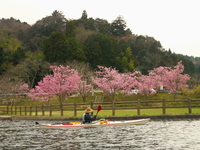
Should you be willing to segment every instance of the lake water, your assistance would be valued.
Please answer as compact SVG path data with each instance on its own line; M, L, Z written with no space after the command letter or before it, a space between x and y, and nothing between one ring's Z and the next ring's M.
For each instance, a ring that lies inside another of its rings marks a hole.
M108 149L113 150L117 149L124 150L130 149L137 150L200 150L200 127L200 120L193 120L191 121L151 121L145 125L141 125L117 126L97 127L93 128L59 129L43 129L36 125L34 121L0 121L0 150L80 150L104 150Z

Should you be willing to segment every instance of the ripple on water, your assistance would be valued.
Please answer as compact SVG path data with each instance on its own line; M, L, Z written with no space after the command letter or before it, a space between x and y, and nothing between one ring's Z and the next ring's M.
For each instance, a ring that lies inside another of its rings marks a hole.
M148 150L159 150L164 149L177 150L200 149L200 141L198 140L200 132L199 129L199 125L200 121L151 121L145 125L133 126L135 125L123 126L112 126L92 128L60 129L42 129L32 121L1 121L0 126L0 148L5 149L9 149L32 150L34 149L39 150L52 149L50 150L65 149L74 150L81 149L125 149Z

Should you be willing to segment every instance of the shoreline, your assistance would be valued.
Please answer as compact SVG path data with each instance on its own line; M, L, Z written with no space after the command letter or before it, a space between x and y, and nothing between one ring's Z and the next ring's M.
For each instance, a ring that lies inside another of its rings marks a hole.
M111 121L122 120L133 120L149 118L153 121L171 120L178 120L176 121L185 120L200 120L200 115L189 114L187 115L165 115L147 116L121 116L107 117L104 119L113 120ZM80 121L81 119L81 117L55 117L33 116L0 116L0 120L11 120L15 121L19 120L25 120L42 121ZM97 117L97 120L102 118L104 117Z

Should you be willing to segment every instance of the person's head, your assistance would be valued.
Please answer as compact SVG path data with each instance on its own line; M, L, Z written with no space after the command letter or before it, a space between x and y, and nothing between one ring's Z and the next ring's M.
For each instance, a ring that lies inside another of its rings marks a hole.
M89 106L86 110L85 108L85 113L89 113L93 112L93 108L92 110Z

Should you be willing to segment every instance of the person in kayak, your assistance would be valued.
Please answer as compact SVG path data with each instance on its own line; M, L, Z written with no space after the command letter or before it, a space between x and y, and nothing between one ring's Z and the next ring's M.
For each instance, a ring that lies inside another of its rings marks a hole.
M90 114L92 111L93 113L93 108L92 110L89 106L86 110L85 108L85 113L83 114L82 121L83 124L87 123L91 123L91 122L96 120L96 116L95 114L92 118Z

